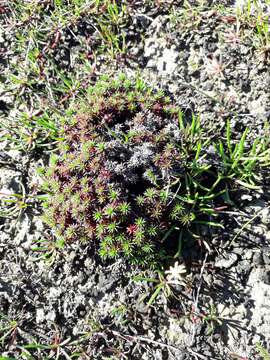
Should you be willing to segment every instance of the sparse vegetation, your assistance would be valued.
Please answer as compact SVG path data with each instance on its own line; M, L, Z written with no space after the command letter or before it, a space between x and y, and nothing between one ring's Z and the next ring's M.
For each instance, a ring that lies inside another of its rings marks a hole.
M268 351L259 343L258 344L257 342L256 347L259 353L263 359L264 360L268 360L270 359L270 355Z
M2 0L0 4L0 297L0 360L79 359L134 359L179 358L179 354L201 359L220 357L245 359L258 357L269 360L269 343L266 330L268 321L266 308L269 255L269 183L270 151L268 78L270 45L269 0L238 1L232 6L230 1L126 0ZM259 300L254 293L258 282L262 292ZM247 343L239 345L245 326Z

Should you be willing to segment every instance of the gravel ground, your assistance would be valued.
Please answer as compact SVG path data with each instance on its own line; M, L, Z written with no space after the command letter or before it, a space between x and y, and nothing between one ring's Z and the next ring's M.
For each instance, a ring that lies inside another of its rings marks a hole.
M270 216L269 171L265 173L265 186L260 190L250 190L240 195L235 209L221 218L226 230L216 232L209 241L209 249L194 243L185 246L182 255L188 269L187 286L175 289L177 298L169 299L162 293L150 307L146 301L155 290L153 282L134 281L134 277L141 274L141 270L122 260L103 264L89 245L73 244L59 250L51 246L51 232L44 227L40 218L40 205L35 199L40 184L35 169L47 161L51 144L44 149L16 146L8 135L9 129L3 126L0 130L3 139L0 143L0 194L28 194L26 208L4 202L1 208L10 214L0 217L0 355L17 359L213 359L262 359L258 344L270 351ZM256 137L269 137L270 97L269 49L260 43L252 21L243 22L240 28L236 10L246 2L232 3L228 1L191 2L186 12L181 2L168 2L162 6L149 6L144 2L136 1L130 5L130 17L123 27L127 42L127 55L113 60L104 52L89 60L95 71L85 79L90 82L104 72L111 74L122 71L131 76L140 71L144 79L154 86L168 91L186 112L199 114L203 125L222 138L227 118L231 119L233 137L237 140L248 125L250 143ZM5 51L0 63L3 83L0 90L1 123L12 127L17 115L31 108L32 112L38 111L41 101L45 107L51 102L60 100L51 95L43 80L29 88L12 88L9 75L12 63L23 61L15 48L16 41L3 25L0 41ZM77 25L64 27L59 44L45 56L56 59L58 69L84 77L79 59L86 39L92 38L93 50L98 46L98 37L84 16ZM43 65L51 79L51 86L62 80L50 68L49 61ZM269 4L259 3L265 14L269 14ZM35 101L34 93L41 94L42 100ZM251 20L258 9L253 6L251 10ZM76 92L67 95L67 102L75 96ZM31 349L25 344L42 344ZM157 275L147 272L149 278ZM207 230L203 237L208 238Z

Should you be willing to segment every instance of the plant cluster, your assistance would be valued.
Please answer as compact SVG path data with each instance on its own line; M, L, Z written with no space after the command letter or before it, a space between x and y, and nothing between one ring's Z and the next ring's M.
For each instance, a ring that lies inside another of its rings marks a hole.
M122 75L114 81L106 77L101 78L94 86L88 89L86 99L78 101L68 112L68 116L64 122L62 134L63 140L59 148L59 154L51 156L50 165L45 172L47 189L51 194L46 203L45 220L55 231L57 238L65 242L82 241L86 242L91 241L98 247L101 256L113 258L120 254L138 260L148 261L164 251L164 244L170 242L170 246L176 247L175 232L180 232L194 224L220 225L213 220L217 213L217 208L229 200L227 180L253 186L254 170L259 162L265 162L265 150L259 142L249 151L252 156L248 157L245 148L246 131L238 144L231 143L229 124L227 128L227 141L210 144L211 140L203 132L197 118L193 117L190 123L186 123L180 110L163 92L150 89L138 78L134 83Z
M128 29L131 16L124 2L113 0L88 0L24 1L13 0L0 6L1 38L1 45L3 49L3 60L0 64L1 80L0 89L1 105L5 110L7 116L0 118L0 129L6 129L0 140L1 144L8 139L8 146L28 151L38 148L44 150L58 139L58 125L55 117L62 109L66 101L78 94L91 79L91 75L101 63L122 58L128 45L124 29Z

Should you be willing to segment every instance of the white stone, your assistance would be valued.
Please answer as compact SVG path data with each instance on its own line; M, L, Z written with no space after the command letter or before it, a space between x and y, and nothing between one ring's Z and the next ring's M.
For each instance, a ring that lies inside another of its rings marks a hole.
M44 315L44 311L43 308L37 308L36 313L36 322L39 323L43 322L45 317Z
M157 61L157 68L160 73L172 74L175 70L177 66L177 61L178 53L171 49L164 49L162 56Z

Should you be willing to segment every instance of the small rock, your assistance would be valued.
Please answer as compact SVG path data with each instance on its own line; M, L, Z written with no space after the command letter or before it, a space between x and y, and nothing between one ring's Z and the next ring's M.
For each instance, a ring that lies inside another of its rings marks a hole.
M237 267L237 269L238 273L242 275L243 276L244 276L250 272L251 268L251 262L247 260L242 260L244 261L240 261Z
M24 214L24 216L21 222L20 222L16 236L14 238L14 243L18 245L19 245L24 242L26 235L29 233L31 225L31 221L28 215Z
M145 57L151 57L156 54L157 50L154 42L151 39L149 42L149 40L145 42L144 58Z
M265 265L270 265L270 252L269 248L267 252L266 250L263 254L263 260Z
M253 256L253 251L252 250L248 250L248 249L244 252L243 257L243 258L247 260L251 260Z
M264 264L264 260L262 255L261 252L256 252L255 254L254 252L253 258L253 262L254 264L260 266L258 265L262 265Z
M270 270L267 271L263 273L262 274L261 279L265 284L270 285Z
M49 312L46 316L46 320L48 321L55 322L56 318L56 315L55 310L54 312L53 310Z
M225 256L221 256L217 258L215 265L218 267L226 268L227 269L231 267L237 262L238 258L236 254L232 253L226 253Z
M241 197L241 200L245 201L243 200L252 201L253 197L251 195L247 194L243 194Z
M44 312L43 308L37 308L36 313L36 322L39 323L43 322L45 318Z
M266 208L262 210L260 214L260 217L263 224L268 225L270 222L270 212L269 208Z
M156 61L154 59L150 59L147 63L146 67L149 68L155 68L156 66Z
M175 70L177 66L177 62L178 54L177 52L171 49L164 49L163 53L161 58L158 59L157 64L157 68L160 73L172 74L174 70Z

